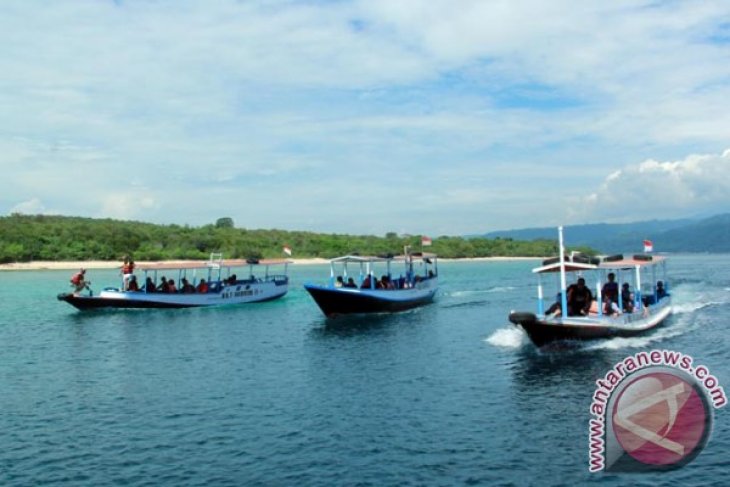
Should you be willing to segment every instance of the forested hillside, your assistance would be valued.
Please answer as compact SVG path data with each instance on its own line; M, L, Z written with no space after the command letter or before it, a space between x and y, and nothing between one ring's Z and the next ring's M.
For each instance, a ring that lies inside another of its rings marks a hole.
M238 229L230 218L221 218L214 224L197 227L174 225L161 225L132 221L58 216L15 214L0 218L0 263L40 260L119 260L128 253L136 260L195 259L207 259L211 252L222 252L226 258L281 257L283 245L288 245L297 258L317 257L330 258L351 253L370 254L402 253L404 245L411 245L414 250L421 250L421 236L399 236L392 232L383 237L361 235L323 234L299 231ZM504 256L543 256L555 254L557 242L553 240L519 241L508 238L469 238L441 236L433 239L433 245L424 249L448 258Z

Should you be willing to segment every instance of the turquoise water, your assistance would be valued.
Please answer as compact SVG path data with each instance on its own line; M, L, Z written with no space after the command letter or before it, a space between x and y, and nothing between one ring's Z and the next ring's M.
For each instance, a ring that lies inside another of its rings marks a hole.
M606 485L709 485L725 478L730 438L727 410L716 411L714 432L705 451L689 466L669 473L625 476L588 473L588 421L594 381L625 356L657 347L685 352L704 365L730 390L728 319L730 315L730 256L674 256L670 264L676 313L665 326L647 337L601 341L585 346L538 352L505 320L511 309L534 309L533 262L458 262L440 264L441 291L433 305L396 315L326 320L302 288L303 281L319 281L329 272L326 266L296 266L291 269L291 288L287 297L273 302L226 308L81 313L54 297L66 289L70 271L0 272L0 429L3 447L0 453L0 485L565 485L597 482ZM116 271L90 271L95 289L116 283Z

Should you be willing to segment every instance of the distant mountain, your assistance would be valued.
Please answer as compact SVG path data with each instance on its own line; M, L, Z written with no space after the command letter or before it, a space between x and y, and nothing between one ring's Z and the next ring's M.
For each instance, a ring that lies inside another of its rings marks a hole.
M564 230L566 244L572 246L587 246L607 253L622 252L629 253L643 251L642 241L646 239L653 241L655 251L688 252L730 252L730 213L699 219L654 220L622 224L593 224L566 226ZM557 239L557 229L552 227L491 232L482 236L489 238L511 238L516 240Z
M683 251L698 252L730 252L730 212L708 218L677 228L666 231L657 236L655 247L659 250L679 252Z

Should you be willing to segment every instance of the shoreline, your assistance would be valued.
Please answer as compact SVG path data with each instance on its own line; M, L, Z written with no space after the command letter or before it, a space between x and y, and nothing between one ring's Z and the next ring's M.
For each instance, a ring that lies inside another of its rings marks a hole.
M121 268L123 262L117 261L34 261L32 262L25 262L0 264L0 271L22 271L45 270L77 270L81 268L90 269L110 269ZM540 260L540 257L478 257L476 258L440 258L439 261L444 262L474 262ZM289 259L292 265L313 265L328 264L330 259L318 258L308 258L304 259ZM135 264L183 264L200 261L182 260L167 260L163 261L139 261Z

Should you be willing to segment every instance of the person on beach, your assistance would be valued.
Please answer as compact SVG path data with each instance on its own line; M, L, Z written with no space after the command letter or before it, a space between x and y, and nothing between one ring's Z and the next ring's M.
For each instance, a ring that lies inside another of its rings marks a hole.
M73 294L78 295L85 289L89 289L90 282L85 281L85 274L86 270L83 268L81 268L80 271L73 275L70 280L71 285L74 289Z

